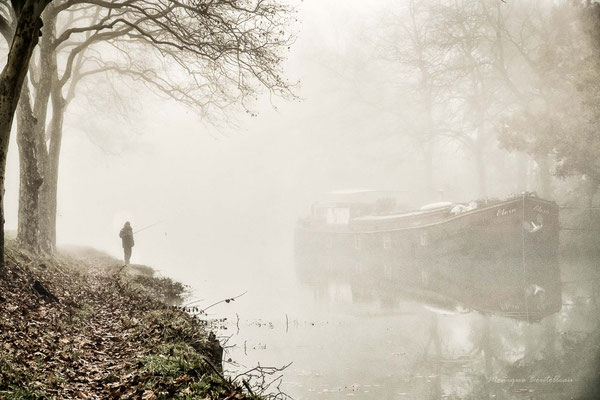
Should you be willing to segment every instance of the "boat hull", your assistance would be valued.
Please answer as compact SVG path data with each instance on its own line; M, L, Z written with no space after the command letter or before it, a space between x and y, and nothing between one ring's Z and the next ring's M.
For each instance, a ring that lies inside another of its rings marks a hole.
M560 310L560 273L557 260L559 225L557 204L530 196L522 196L435 221L425 219L413 221L408 227L405 221L379 220L336 228L320 226L299 225L296 230L296 257L297 273L300 280L309 283L319 280L328 279L345 282L366 290L392 291L397 290L424 290L442 294L466 303L472 308L503 314L527 312L529 319L533 308L544 314ZM544 292L544 304L540 304L539 296L534 299L529 295L532 290L538 294Z

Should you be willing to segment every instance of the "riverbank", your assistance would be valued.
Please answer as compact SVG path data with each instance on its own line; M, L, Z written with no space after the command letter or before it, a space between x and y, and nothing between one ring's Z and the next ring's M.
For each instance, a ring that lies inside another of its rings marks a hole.
M123 266L121 262L96 250L80 248L65 249L53 257L35 257L18 249L10 240L6 245L6 266L0 273L0 399L166 399L177 398L244 399L258 397L244 394L241 388L222 376L222 349L207 323L174 307L182 298L184 286L167 278L155 277L152 269L144 266Z

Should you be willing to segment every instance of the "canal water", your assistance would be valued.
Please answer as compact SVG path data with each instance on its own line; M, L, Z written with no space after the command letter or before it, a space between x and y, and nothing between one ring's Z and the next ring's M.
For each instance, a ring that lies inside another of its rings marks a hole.
M222 320L218 325L218 334L225 348L224 365L230 377L249 371L255 383L260 382L273 393L282 392L296 399L474 399L487 398L510 399L569 399L581 390L592 367L585 363L590 357L589 339L599 320L593 285L597 276L594 258L563 256L559 259L562 308L539 321L530 322L472 310L467 305L433 304L407 294L380 293L375 286L363 290L345 279L326 278L310 283L301 282L294 267L293 246L280 246L277 255L243 258L243 251L226 254L222 265L237 263L234 273L224 268L220 274L204 278L192 286L200 307L207 307L220 300L241 295L232 301L220 303L205 310L208 317ZM279 261L279 268L252 268L255 262L274 265Z

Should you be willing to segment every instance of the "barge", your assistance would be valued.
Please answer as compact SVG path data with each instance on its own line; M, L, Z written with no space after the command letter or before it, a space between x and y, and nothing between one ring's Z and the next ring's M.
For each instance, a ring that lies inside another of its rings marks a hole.
M390 198L383 197L368 203L352 192L348 197L313 205L310 217L300 220L296 228L295 239L297 272L300 280L310 283L316 280L333 280L345 282L363 290L417 292L424 296L443 296L462 303L470 309L527 320L538 320L559 310L561 306L560 285L560 270L558 266L559 208L556 203L542 199L531 192L503 199L486 199L459 204L446 202L430 204L413 211L399 211Z

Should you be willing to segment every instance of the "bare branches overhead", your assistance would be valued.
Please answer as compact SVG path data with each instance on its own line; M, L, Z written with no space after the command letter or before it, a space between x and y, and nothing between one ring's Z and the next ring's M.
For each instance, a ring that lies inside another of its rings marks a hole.
M40 209L29 212L28 219L42 215L39 238L41 248L50 253L56 241L57 182L64 120L70 102L77 96L79 83L93 76L104 78L118 76L140 84L161 96L192 108L210 122L228 120L232 106L242 107L247 111L262 90L284 97L293 97L290 84L282 77L282 65L285 54L294 40L289 31L294 10L274 0L55 0L45 9L41 43L30 67L34 118L38 121L34 132L22 134L34 136L35 140L21 142L34 145L44 161L37 164L45 178L41 188L32 188L29 194L21 187L21 199L41 198ZM33 176L37 171L20 171ZM22 242L35 243L34 238Z
M99 72L121 73L150 83L149 70L159 69L151 74L163 83L150 85L189 105L195 105L206 111L207 99L216 100L219 92L221 97L214 105L243 101L262 88L282 96L292 96L289 83L282 77L281 66L285 52L294 39L288 30L293 11L290 7L272 1L256 0L235 1L231 0L164 0L160 1L140 0L113 1L93 0L67 0L55 2L52 9L53 14L63 13L57 21L58 31L52 45L62 58L60 85L65 86L71 77L76 58L84 52L83 72L78 79ZM183 88L179 83L185 74L189 80ZM96 49L96 55L88 57L91 48ZM132 54L142 55L142 60L132 58Z

